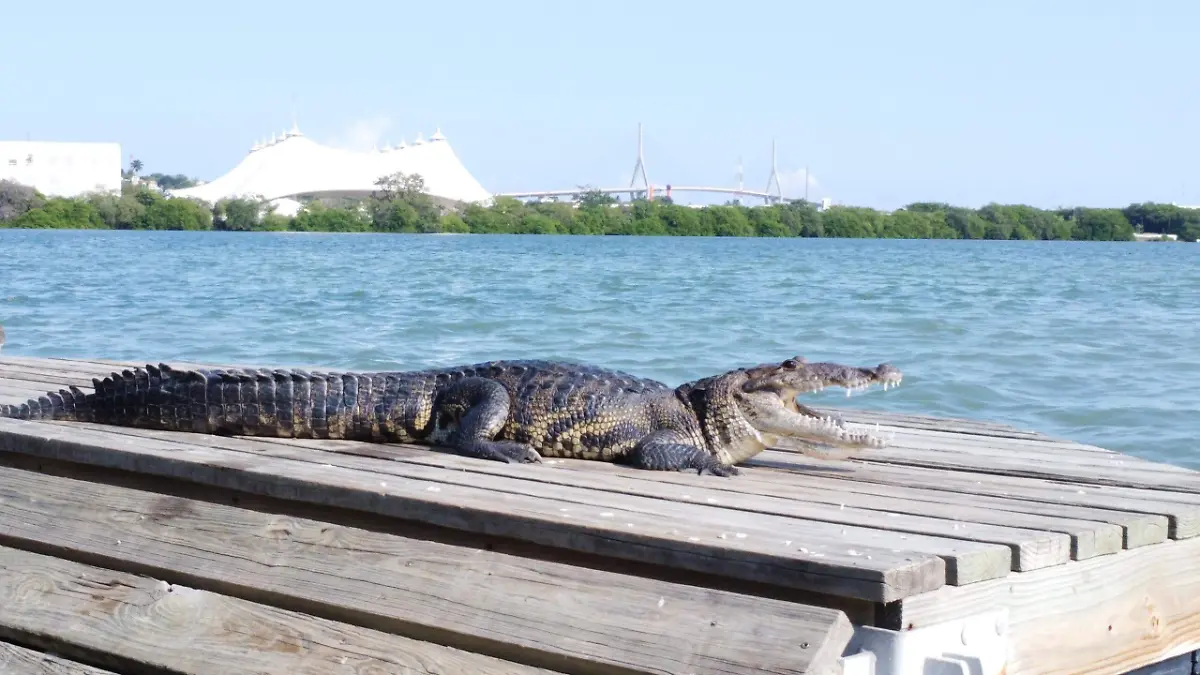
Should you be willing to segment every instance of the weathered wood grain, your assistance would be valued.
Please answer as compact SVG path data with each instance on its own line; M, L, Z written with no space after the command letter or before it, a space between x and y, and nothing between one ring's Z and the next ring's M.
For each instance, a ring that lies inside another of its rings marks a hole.
M814 462L790 453L766 451L750 461L748 465L767 469L757 474L760 478L786 484L796 475L803 475L842 479L848 482L877 483L1000 497L1016 497L1022 499L1162 516L1168 518L1168 536L1173 539L1191 538L1200 534L1200 496L1164 489L1131 488L1122 486L1080 484L1069 480L1002 475L991 473L939 469L928 467L837 460Z
M812 534L812 524L795 523L795 531L808 533L801 539L786 539L777 532L736 536L739 531L693 518L679 519L657 512L650 514L619 508L606 510L548 499L337 467L92 430L78 424L52 424L0 419L0 450L168 477L257 494L364 511L470 532L514 538L538 544L765 583L877 601L889 601L944 585L947 567L943 558L883 547L847 547L840 535L820 537ZM963 542L963 550L1012 555L1006 547Z
M1005 544L1005 532L1052 532L1068 535L1072 560L1115 553L1123 548L1129 531L1129 546L1135 547L1166 540L1167 522L1165 517L955 493L790 474L786 484L762 479L763 469L749 468L735 481L717 484L689 474L652 474L615 465L596 465L574 460L559 463L575 477L564 479L554 472L538 480L591 485L616 492L652 495L662 499L721 505L738 510L776 512L804 512L808 518L842 522L858 522L895 531L936 533L945 536ZM393 454L394 461L452 468L471 472L492 471L491 467L481 468L458 456L404 449ZM334 452L347 450L339 444L281 439L273 442L294 443ZM977 524L997 526L997 537L988 536L989 530L971 529ZM793 506L773 507L783 499ZM942 521L937 527L926 527L931 520ZM814 505L833 507L816 511ZM685 491L673 486L687 486Z
M190 435L183 440L209 447L384 473L395 476L474 486L500 492L555 498L560 501L585 504L599 508L625 508L651 514L677 515L680 520L698 520L732 528L743 534L774 532L795 539L803 536L794 521L775 519L773 515L846 526L818 528L814 533L835 536L847 545L887 545L944 556L947 561L948 583L963 584L1001 575L1007 565L1018 571L1065 563L1070 555L1070 534L1027 528L974 524L902 514L884 520L877 512L724 492L708 491L703 498L681 498L685 491L650 480L638 484L606 476L602 470L574 472L553 471L559 464L547 464L534 468L471 460L422 448L368 443L230 438ZM924 533L957 540L1007 545L1012 552L1005 557L996 549L961 549L924 537ZM171 440L180 436L161 431L119 428L114 434ZM1120 533L1114 528L1111 542L1101 544L1120 548ZM324 452L329 448L342 449L341 453ZM379 462L371 458L384 458L395 461ZM81 425L102 431L101 426Z
M938 441L950 441L967 453L986 455L1007 451L1024 453L1035 452L1041 455L1093 457L1095 452L1104 455L1114 455L1119 453L1102 447L1072 441L1049 438L1024 438L997 436L983 436L964 433L946 429L905 427L882 422L876 423L851 422L847 421L850 429L876 431L892 440L892 445L900 445L917 442Z
M118 672L156 670L193 675L231 675L241 673L287 673L291 675L378 672L433 673L462 672L499 674L552 672L492 658L156 580L10 548L0 548L0 637L54 650L62 655L101 664Z
M45 552L252 600L274 604L432 642L497 656L567 671L611 669L629 673L688 673L716 675L819 672L832 669L850 637L852 626L841 611L654 580L415 539L323 522L10 468L0 472L0 543Z
M32 366L0 364L0 380L18 383L22 383L39 388L50 386L59 387L83 382L91 384L91 379L98 376L98 372L86 370L49 370Z
M20 404L44 394L45 390L38 388L36 389L13 385L14 380L0 380L0 403L11 404Z
M887 447L867 449L855 455L854 459L897 464L911 464L941 468L978 470L1013 475L1053 476L1080 482L1128 485L1134 487L1167 488L1178 485L1193 488L1200 484L1200 471L1116 453L1101 453L1071 449L1052 451L1021 446L995 451L974 447L953 436L916 437L899 434Z
M919 627L998 608L1007 608L1010 655L1006 673L1013 675L1117 674L1200 648L1200 539L1165 542L1112 556L1102 557L970 586L937 591L900 602L898 625Z
M949 510L941 512L943 517L926 517L898 507L881 516L878 509L858 508L841 503L807 502L808 492L793 491L792 495L755 494L754 483L737 479L738 486L717 485L704 477L678 473L653 473L593 462L573 461L546 463L545 470L532 475L526 468L479 461L415 446L389 445L383 449L378 445L347 441L321 441L265 438L261 441L309 449L322 455L306 455L312 461L326 461L336 466L368 466L391 474L446 479L442 472L368 463L339 456L382 457L404 465L455 470L450 478L499 490L522 490L540 494L549 484L712 507L753 514L776 515L906 533L1006 545L1012 549L1013 570L1022 571L1062 563L1071 557L1072 533L1063 529L1072 523L1054 522L1055 528L1045 527L1051 519L1041 520L1036 527L1009 522L991 522L949 517ZM1103 523L1075 524L1075 534L1083 538L1082 552L1084 558L1121 549L1121 528ZM238 440L238 448L268 447L257 443L242 445L243 438ZM231 447L224 438L210 441L214 446ZM480 478L463 474L478 474L505 479ZM576 469L558 472L557 467ZM679 485L691 486L683 491Z
M773 496L891 512L919 514L959 521L993 523L1068 533L1072 537L1073 559L1084 559L1113 552L1120 548L1134 548L1167 540L1168 518L1163 516L1022 499L1016 496L995 497L987 495L861 481L788 472L782 480L775 480L776 471L752 467L745 470L739 480L713 489ZM661 482L695 485L697 481L686 475L654 477ZM606 471L619 472L624 478L644 480L648 477L617 467ZM572 464L574 470L584 470Z
M55 655L26 648L0 641L0 674L7 675L116 675L111 672L65 659Z
M962 418L937 417L910 413L900 413L859 408L847 408L836 406L809 406L820 412L839 416L845 421L864 425L885 424L915 430L928 430L984 437L1026 439L1037 439L1070 443L1070 441L1055 439L1039 432L1022 429L1006 423Z

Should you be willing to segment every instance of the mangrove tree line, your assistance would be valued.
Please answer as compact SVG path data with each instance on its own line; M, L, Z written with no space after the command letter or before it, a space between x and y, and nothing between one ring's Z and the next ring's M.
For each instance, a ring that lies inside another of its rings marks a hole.
M569 201L525 203L512 198L498 198L490 206L445 204L424 193L421 177L396 175L379 180L375 193L363 199L311 200L293 218L277 214L263 202L243 199L224 200L212 205L189 199L169 198L137 182L125 181L121 194L93 194L75 198L48 198L26 186L0 180L0 227L33 228L347 232L641 235L764 237L930 238L1054 240L1130 240L1135 232L1170 233L1190 242L1200 238L1200 210L1155 203L1133 204L1124 208L1076 208L1042 209L1024 205L989 204L977 209L928 202L914 203L891 212L852 206L835 206L822 210L802 199L758 207L732 203L696 208L675 204L669 199L619 201L609 195L583 189ZM182 177L169 177L171 184L190 182Z

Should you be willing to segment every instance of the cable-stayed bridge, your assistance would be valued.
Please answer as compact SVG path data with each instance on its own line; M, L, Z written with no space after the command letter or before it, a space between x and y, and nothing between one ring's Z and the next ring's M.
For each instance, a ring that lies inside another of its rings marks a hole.
M519 198L540 198L569 197L586 193L619 194L627 194L632 198L654 199L656 195L661 194L670 197L677 192L724 194L763 199L766 204L779 203L785 199L779 179L777 170L775 146L772 142L771 170L765 190L760 191L746 188L741 185L741 172L739 167L739 183L737 187L674 185L656 186L649 181L645 165L642 126L638 124L638 153L629 187L603 187L599 188L583 187L568 189L537 190L501 193L495 196Z

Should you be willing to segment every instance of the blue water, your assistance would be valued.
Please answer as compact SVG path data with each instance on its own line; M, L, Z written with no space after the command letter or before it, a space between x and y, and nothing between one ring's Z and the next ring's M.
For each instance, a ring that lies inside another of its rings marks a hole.
M1004 422L1175 464L1200 468L1200 245L1144 243L813 240L510 236L443 236L72 231L0 231L0 322L8 333L3 355L93 357L152 361L178 360L355 368L416 368L512 357L562 357L613 366L674 384L731 367L795 356L868 365L890 360L907 375L901 388L848 399L827 391L816 402Z

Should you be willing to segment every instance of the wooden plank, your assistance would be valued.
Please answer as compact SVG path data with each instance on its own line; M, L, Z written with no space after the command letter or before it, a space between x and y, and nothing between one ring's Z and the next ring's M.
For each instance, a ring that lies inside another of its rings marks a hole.
M0 473L0 540L11 546L55 554L247 599L298 609L329 618L354 616L354 624L472 651L486 644L490 655L571 672L609 669L626 673L688 672L697 674L801 673L832 670L854 630L841 611L684 585L423 540L270 512L271 508L240 502L239 507L9 468Z
M1093 485L1089 486L1044 479L962 471L949 471L930 468L849 461L805 461L800 456L767 450L751 461L750 465L771 469L760 473L758 477L786 484L795 475L819 476L863 483L877 483L1009 498L1016 497L1029 500L1162 516L1168 518L1168 536L1173 539L1191 538L1200 534L1200 502L1195 495L1164 490L1153 490Z
M0 380L27 383L31 386L36 385L40 388L47 385L57 388L71 384L80 385L84 383L90 385L92 378L100 376L99 371L46 369L32 366L0 364Z
M1117 674L1200 648L1200 545L1200 538L1148 546L1116 556L1107 556L966 587L937 591L900 602L895 625L903 628L924 626L985 611L1007 608L1010 657L1006 672L1012 675L1053 675L1082 672L1091 675Z
M881 461L894 463L924 459L941 460L952 457L979 467L995 467L1002 470L1013 464L1032 464L1037 468L1065 470L1069 473L1081 468L1108 469L1109 473L1136 470L1152 477L1161 473L1167 478L1200 476L1200 472L1188 468L1108 451L1096 451L1064 445L1045 447L1026 441L1004 441L988 445L973 442L958 434L940 433L914 434L903 432L895 435L886 448L873 448L862 451L855 457L867 461Z
M0 641L0 673L7 675L115 675L111 672L65 659L58 656L26 648Z
M1080 530L1075 523L1075 529L1071 533L1073 537L1072 546L1076 558L1081 556L1087 558L1090 550L1094 550L1098 553L1106 551L1103 541L1095 546L1089 546L1086 541L1086 530ZM1153 527L1135 528L1131 533L1127 527L1124 537L1127 546L1142 545L1156 540ZM1029 569L1029 565L1023 565L1022 561L1018 560L1018 569ZM1080 545L1080 532L1085 539L1083 546ZM999 523L993 522L989 524L1004 525L1011 525L1014 523ZM100 367L105 371L112 370L109 366ZM1146 518L1153 518L1153 516L1146 516Z
M59 370L81 370L87 372L108 372L114 369L119 369L143 365L147 362L157 363L163 359L149 358L143 361L135 361L89 358L85 359L69 357L38 357L9 354L4 354L0 359L0 365L11 366L22 366L50 371Z
M799 505L776 501L777 508L730 510L728 503L692 503L676 500L664 503L660 494L647 497L624 490L615 494L596 490L604 479L588 482L556 480L546 469L556 466L557 462L535 467L474 461L474 475L464 474L461 465L451 468L414 466L394 461L401 453L422 457L449 455L425 447L371 444L355 444L367 454L354 456L324 452L299 441L223 437L84 425L111 433L166 440L278 458L375 472L389 476L483 489L495 494L512 494L551 499L563 503L609 511L635 512L683 524L702 523L723 529L719 537L800 540L810 552L829 555L872 556L881 549L941 556L946 562L946 582L958 585L999 577L1024 564L1031 568L1065 562L1069 557L1069 537L1055 533L991 529L987 534L1005 539L1003 544L992 544L962 530L956 538L848 524L831 507ZM827 517L823 521L811 518L818 509ZM952 532L953 526L942 523L940 530ZM380 448L388 461L378 462ZM775 511L791 517L774 517ZM316 441L318 447L328 442Z
M974 435L945 429L917 429L881 423L846 422L850 429L876 431L890 438L890 445L897 446L930 441L952 442L954 446L972 454L993 455L1003 451L1027 452L1035 449L1039 455L1091 457L1093 452L1108 455L1119 454L1098 446L1057 439L999 437Z
M148 578L0 546L0 636L51 649L67 657L99 664L119 672L157 670L194 675L231 675L237 673L343 673L382 672L435 673L458 672L485 673L548 673L552 672L414 640Z
M770 584L883 602L936 588L946 583L946 562L940 557L868 545L849 550L843 541L808 537L802 540L784 539L777 531L763 536L736 537L736 532L695 519L678 520L656 513L576 507L559 501L337 467L96 431L77 424L50 424L0 418L0 450L173 478L256 494L341 507L482 534L508 537L542 545ZM1011 556L1005 547L974 544L975 550L997 549Z
M1071 535L1055 531L954 521L898 513L884 521L873 511L742 494L709 492L701 499L681 499L681 490L658 483L657 478L677 475L672 473L646 475L647 481L636 483L604 475L607 463L579 462L596 471L559 472L549 462L533 469L463 458L421 447L348 442L277 439L226 438L203 435L179 436L168 431L93 427L140 438L181 439L191 444L380 472L390 475L479 487L499 492L544 496L604 508L636 509L644 513L671 514L737 529L742 534L771 532L799 538L795 525L786 520L755 517L751 520L741 513L776 515L848 526L835 532L843 543L895 547L938 554L946 558L951 583L969 583L1000 574L1009 559L1013 570L1022 571L1064 562L1071 557ZM1012 550L1005 558L992 548L987 554L942 546L930 547L927 538L909 535L929 535L965 541L1001 544ZM1120 548L1120 529L1113 526L1098 544L1109 553ZM817 532L834 536L834 527ZM890 541L882 536L891 532L908 534L891 536ZM694 505L709 507L698 515ZM676 503L690 504L682 513ZM642 497L673 502L665 505ZM370 458L392 460L381 464ZM712 512L717 508L738 513ZM711 486L712 480L697 478ZM557 489L553 486L587 490Z
M950 470L960 470L993 473L1001 475L1051 479L1074 482L1086 485L1105 485L1149 489L1167 489L1200 494L1200 471L1153 462L1119 454L1106 455L1090 452L1088 457L1075 458L1066 456L1039 457L1032 453L1019 456L1015 453L1003 455L981 456L958 452L950 448L934 449L911 447L888 447L879 449L872 448L856 455L855 460Z
M837 508L807 517L827 518L832 522L857 522L861 517L889 530L910 531L903 523L914 522L921 528L926 519L939 519L945 523L940 529L946 536L975 537L969 530L972 524L998 525L1002 530L1054 532L1068 535L1073 560L1115 553L1123 548L1127 529L1132 529L1131 548L1166 540L1167 522L1166 517L1049 504L1007 499L991 499L972 495L854 482L828 478L788 475L787 484L762 479L763 469L747 469L737 480L715 485L703 477L675 473L653 474L613 465L594 466L571 460L560 465L565 469L593 480L597 472L613 477L603 489L654 495L664 499L710 503L718 502L728 507L758 512L776 502L750 498L767 497L810 506L818 504ZM472 464L470 460L438 453L394 453L394 461L455 468L464 471L492 471ZM334 442L293 441L281 439L275 442L306 444L314 448ZM553 474L542 480L558 482L564 480ZM974 539L1003 543L1003 537ZM672 490L675 485L689 487L686 491ZM923 517L919 520L906 520L908 514ZM343 451L339 445L327 450ZM569 484L581 483L576 477Z
M760 514L776 515L913 534L926 534L955 539L1002 544L1012 549L1013 570L1022 571L1067 562L1073 546L1071 525L1056 521L1053 528L1013 524L1011 517L1008 522L990 522L950 517L948 509L933 517L914 515L901 503L881 520L877 509L809 501L810 491L768 495L756 492L754 484L739 477L732 486L716 485L705 477L670 472L652 473L601 463L568 460L545 465L547 470L534 474L520 467L478 461L421 447L392 444L385 446L357 442L280 439L261 439L260 443L272 443L305 448L327 455L324 459L311 455L311 461L324 461L336 466L358 467L362 464L341 455L385 458L401 464L456 470L450 478L499 490L526 489L540 492L548 484L568 486ZM1084 557L1113 552L1121 549L1121 528L1104 523L1075 524L1074 533L1083 540L1081 551ZM413 469L371 464L390 474L429 478L428 470L413 474ZM530 486L508 480L501 482L464 476L460 472L537 482ZM204 442L229 447L224 438ZM238 439L238 447L264 447L241 444L252 439ZM1052 520L1044 518L1037 525L1046 527ZM689 490L680 490L677 485L689 485ZM558 467L574 469L569 471L556 471Z
M840 416L844 421L872 425L876 423L909 429L921 429L1000 438L1056 440L1040 432L1027 430L1007 424L990 421L962 418L937 417L910 413L892 412L861 408L848 408L837 406L809 406L824 414Z
M11 404L18 404L26 402L30 399L40 396L46 392L39 388L29 388L16 384L14 380L4 380L0 382L0 402Z
M1069 533L1072 538L1073 559L1082 559L1114 552L1116 548L1134 548L1167 540L1168 518L1163 516L1023 499L1015 496L995 497L987 495L860 481L829 476L786 473L780 481L778 472L769 469L747 468L737 482L718 486L717 489L792 498L890 512L905 512L972 522L985 522ZM654 477L658 481L693 485L691 476ZM647 479L630 470L622 474L628 478Z

